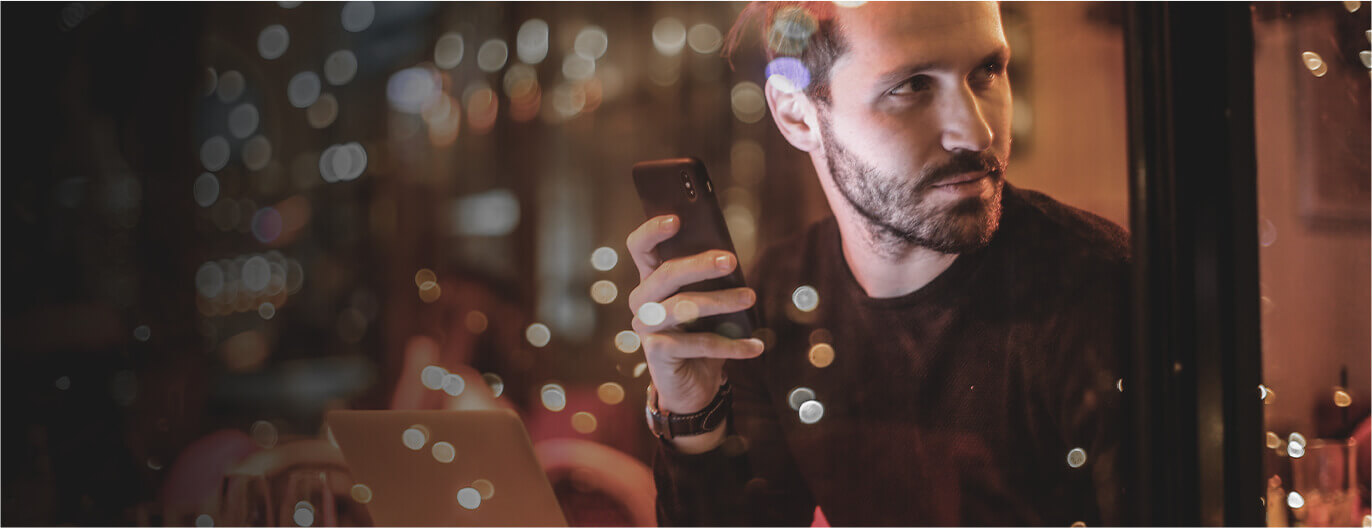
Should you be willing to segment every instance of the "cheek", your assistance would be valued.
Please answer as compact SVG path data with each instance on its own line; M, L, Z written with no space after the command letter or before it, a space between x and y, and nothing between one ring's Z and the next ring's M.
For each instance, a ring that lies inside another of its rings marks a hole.
M835 123L834 133L839 136L837 141L862 160L888 174L908 174L918 171L923 165L931 146L937 146L936 128L922 116L912 112L895 113L868 110L861 112L850 112L844 117L845 124L841 128Z

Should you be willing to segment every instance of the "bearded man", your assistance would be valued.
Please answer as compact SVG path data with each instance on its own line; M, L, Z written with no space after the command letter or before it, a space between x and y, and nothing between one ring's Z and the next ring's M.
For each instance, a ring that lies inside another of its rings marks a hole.
M669 317L655 325L634 317L652 376L648 423L662 441L655 462L659 521L665 525L809 525L819 512L835 525L1025 525L1118 524L1119 358L1127 344L1128 235L1119 225L1007 182L1012 106L1006 67L1010 56L996 3L867 3L858 7L786 2L750 4L731 33L729 49L736 49L746 26L760 21L770 63L765 95L773 120L788 143L810 156L833 215L762 254L750 287L710 292L678 292L686 284L727 275L738 265L736 256L717 250L662 263L653 249L682 227L674 215L648 219L626 241L642 281L628 299L634 314L646 303L662 304ZM703 317L758 307L767 338L734 339L682 329L673 306L689 300Z

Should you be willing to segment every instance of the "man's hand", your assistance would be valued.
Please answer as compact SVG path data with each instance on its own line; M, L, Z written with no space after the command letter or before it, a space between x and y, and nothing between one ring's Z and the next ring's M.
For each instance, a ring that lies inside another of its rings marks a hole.
M628 236L627 247L640 275L640 283L629 295L629 305L634 314L633 329L641 338L649 371L658 394L659 410L675 414L689 414L702 410L714 397L723 380L724 360L753 358L763 353L763 343L756 339L731 339L709 332L682 332L679 324L690 322L677 317L703 317L740 311L751 307L756 301L756 293L747 287L705 292L677 292L682 286L730 274L738 264L736 255L716 250L663 262L656 257L655 246L680 232L680 218L670 215L649 219ZM707 451L722 443L725 425L706 434L672 439L678 449L690 453ZM649 303L658 303L667 315L661 320L644 321L642 307ZM683 303L692 303L694 308L680 309Z

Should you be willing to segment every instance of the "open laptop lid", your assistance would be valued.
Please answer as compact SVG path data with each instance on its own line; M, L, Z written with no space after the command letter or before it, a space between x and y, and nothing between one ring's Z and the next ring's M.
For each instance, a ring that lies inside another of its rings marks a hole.
M395 411L332 411L325 417L358 485L353 488L353 498L365 504L377 526L568 526L551 487L532 449L531 442L518 416L508 410L434 411Z

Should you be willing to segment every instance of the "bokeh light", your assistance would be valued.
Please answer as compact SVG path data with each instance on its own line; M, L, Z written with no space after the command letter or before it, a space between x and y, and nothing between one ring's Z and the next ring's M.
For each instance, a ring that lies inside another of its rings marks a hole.
M477 310L472 310L466 316L464 322L467 330L473 334L479 334L485 331L488 326L488 319L484 313Z
M218 199L220 190L220 185L217 177L212 173L206 172L197 177L193 184L193 193L195 202L201 207L209 207L215 203Z
M214 525L214 521L212 517L208 514L201 514L196 517L195 521L195 525L199 528L212 528Z
M544 20L534 18L524 22L518 31L516 39L516 53L521 62L532 65L537 64L546 58L549 48L549 26Z
M427 303L432 303L438 300L441 296L442 290L439 284L433 281L422 283L418 288L418 294L422 302Z
M637 317L644 323L650 326L655 326L661 324L665 321L667 313L664 307L660 303L654 302L649 302L643 304L639 309Z
M625 395L625 391L622 385L614 382L607 382L600 385L597 390L597 396L602 402L611 405L615 405L621 403L624 399Z
M801 404L798 410L799 417L802 423L809 424L817 423L823 417L824 411L824 407L818 400L808 400Z
M327 127L333 123L338 116L339 106L337 99L333 94L327 93L322 93L314 104L310 105L306 112L308 124L313 128L320 129Z
M260 317L265 320L271 320L276 315L276 306L269 302L264 302L259 305L257 311Z
M344 85L351 81L357 73L358 65L356 56L352 51L344 49L333 52L325 59L324 68L325 78L330 85L339 86Z
M720 30L713 25L706 23L701 23L691 27L687 34L687 41L692 50L701 54L711 54L717 52L720 48L722 44L722 36Z
M783 55L800 56L809 44L809 39L818 28L818 24L805 7L794 6L781 9L775 17L774 21L767 33L767 45L775 54Z
M813 400L817 397L813 390L805 387L796 387L788 395L788 403L793 410L799 410L800 407L804 402Z
M532 345L540 348L546 346L549 342L551 338L551 333L548 327L541 323L535 323L530 325L526 328L525 335L528 342Z
M597 427L597 419L590 413L585 411L581 411L574 414L571 419L571 423L574 430L582 434L589 434L595 431Z
M425 107L437 101L442 84L437 72L424 67L413 67L399 70L389 78L387 84L387 98L392 107L398 111L411 114L420 114Z
M599 271L610 271L617 265L619 257L617 253L613 248L607 247L600 247L593 251L591 257L591 261L593 268Z
M810 363L817 368L825 368L832 364L835 356L833 347L826 343L818 343L811 347L808 355Z
M1305 504L1305 501L1301 494L1296 491L1290 491L1287 497L1287 503L1290 508L1297 509L1303 508Z
M372 491L368 485L358 483L352 486L350 490L350 494L353 500L361 504L366 504L370 502L373 496Z
M814 287L807 285L803 285L794 290L791 298L795 307L803 312L809 312L813 311L818 307L819 301L819 295L817 291Z
M282 56L288 48L289 44L289 34L285 27L279 24L274 24L263 29L259 34L257 42L257 46L259 54L262 58L269 60L273 60Z
M251 292L260 292L266 288L271 276L271 270L269 262L261 256L253 256L244 263L242 269L242 286Z
M579 81L589 80L594 74L596 66L594 60L578 54L565 56L562 67L563 76L570 80Z
M450 442L441 441L433 444L431 451L433 458L440 463L451 463L455 458L456 453L455 448Z
M459 375L450 373L444 376L442 387L442 390L449 395L455 397L460 395L465 389L465 380Z
M477 490L471 487L466 487L457 492L456 497L459 505L468 510L474 510L479 508L482 500L481 493Z
M632 353L638 350L641 344L640 339L637 333L629 330L624 330L615 335L615 345L618 350L624 353Z
M508 59L509 53L508 47L504 40L497 39L491 39L483 43L479 48L477 54L477 61L479 69L485 72L494 72L499 70L504 67Z
M483 379L491 390L493 394L493 397L500 397L503 393L504 386L503 379L498 374L492 373L486 373L482 375Z
M435 365L431 365L424 367L421 371L421 384L425 387L431 390L437 390L442 388L446 377L448 375L448 371L442 367Z
M561 412L565 407L567 402L565 389L559 384L551 383L543 386L540 391L541 401L545 408L554 412Z
M654 26L652 32L652 38L654 46L658 52L664 55L671 56L679 54L686 44L687 32L683 23L675 18L667 17L658 21Z
M375 16L375 5L369 1L352 1L346 3L343 8L341 14L342 27L349 32L361 32L368 28L374 20Z
M765 78L776 83L783 92L791 93L803 90L810 84L811 77L807 67L798 59L793 57L778 57L769 63L765 70Z
M261 170L267 166L271 159L272 149L270 141L263 136L258 135L249 139L244 143L241 154L243 163L246 168L252 171L256 171Z
M288 83L287 92L289 103L296 108L307 108L316 102L322 90L322 85L318 74L311 71L303 71L294 75Z
M608 37L604 29L598 26L587 26L578 33L574 41L573 47L575 55L583 57L592 61L599 59L606 53L608 46Z
M1087 455L1084 449L1078 447L1070 450L1067 455L1067 464L1073 468L1078 468L1085 464L1087 459Z
M735 85L731 91L731 106L735 116L742 122L751 124L760 121L766 113L766 102L761 88L755 83L748 81L744 81Z
M590 291L590 295L595 302L599 304L610 304L616 299L618 292L617 287L613 282L606 280L599 280L592 284Z
M1352 397L1347 391L1342 388L1338 388L1334 391L1333 400L1336 406L1341 408L1348 407L1352 404Z
M246 85L246 81L243 75L236 70L231 70L225 72L218 77L217 90L217 96L220 101L224 103L231 103L237 100L241 96L245 89Z
M434 62L437 67L441 69L452 69L459 65L465 53L465 42L461 34L456 32L446 32L436 41L434 51Z
M416 451L421 450L428 442L428 431L426 427L419 425L414 425L406 428L402 434L402 444L407 448Z
M228 115L227 123L230 133L235 137L241 139L246 138L256 131L260 121L260 117L259 112L255 105L248 103L244 103L235 107Z
M1327 65L1319 54L1311 51L1302 52L1301 59L1303 64L1315 77L1323 77L1328 71Z
M473 481L471 487L479 491L482 500L490 500L495 495L495 489L493 484L489 480L483 479L478 479Z
M279 436L275 425L268 421L263 420L259 420L252 425L250 429L250 435L254 442L260 447L264 449L269 449L273 447L277 444Z

